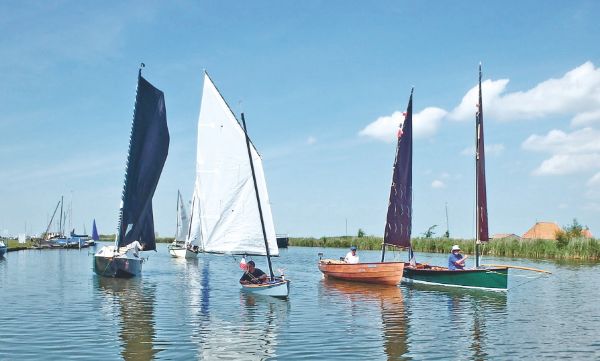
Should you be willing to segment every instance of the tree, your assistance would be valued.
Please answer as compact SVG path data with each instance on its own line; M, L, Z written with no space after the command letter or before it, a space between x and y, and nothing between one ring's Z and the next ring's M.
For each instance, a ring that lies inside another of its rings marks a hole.
M423 236L426 238L432 238L435 233L434 228L438 227L436 226L438 225L433 225L429 227L427 231L423 233Z
M363 228L359 228L358 230L357 237L360 238L364 237L365 236L365 232L361 229Z

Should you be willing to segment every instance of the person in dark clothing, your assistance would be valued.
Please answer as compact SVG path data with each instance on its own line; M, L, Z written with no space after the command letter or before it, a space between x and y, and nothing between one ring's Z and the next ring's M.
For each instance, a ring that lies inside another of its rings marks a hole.
M255 267L254 261L249 261L247 264L248 269L247 270L240 279L240 284L259 284L263 283L267 280L268 276L261 270Z

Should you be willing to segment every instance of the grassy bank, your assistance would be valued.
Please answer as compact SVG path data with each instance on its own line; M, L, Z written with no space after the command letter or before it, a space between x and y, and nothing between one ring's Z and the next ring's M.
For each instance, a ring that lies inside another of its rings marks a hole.
M600 241L596 239L575 238L562 243L552 240L520 240L508 239L494 240L482 246L482 255L546 259L567 259L600 260ZM352 244L363 250L381 250L382 238L370 236L368 237L332 237L310 238L289 238L289 246L322 247L349 248ZM474 254L475 250L474 240L439 238L416 238L411 241L415 252L449 253L453 244L458 244L463 252L467 254Z

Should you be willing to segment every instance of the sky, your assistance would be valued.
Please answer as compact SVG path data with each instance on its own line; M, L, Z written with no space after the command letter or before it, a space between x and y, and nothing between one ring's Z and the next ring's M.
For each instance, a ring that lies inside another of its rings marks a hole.
M144 77L164 92L171 140L169 154L153 200L155 227L161 237L175 234L177 189L191 200L195 174L196 133L204 69L208 72L236 114L245 113L249 134L263 158L276 232L296 236L355 235L360 227L369 235L383 235L395 149L395 136L411 90L414 86L413 236L420 236L432 225L439 236L446 231L445 208L447 204L450 236L466 238L474 237L474 125L478 64L482 62L488 204L490 233L523 233L537 221L553 221L564 227L576 219L596 235L600 234L600 26L598 1L374 1L79 1L0 1L0 175L0 235L42 234L61 196L70 212L68 227L89 232L94 218L101 234L113 234L116 230L139 63L145 62Z

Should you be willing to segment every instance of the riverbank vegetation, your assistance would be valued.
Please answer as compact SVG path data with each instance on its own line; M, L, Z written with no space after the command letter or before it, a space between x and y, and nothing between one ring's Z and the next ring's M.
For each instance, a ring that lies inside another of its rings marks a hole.
M564 237L557 240L504 239L494 240L481 246L482 255L545 259L567 259L600 260L600 240L581 237L574 238ZM380 250L383 241L382 237L369 236L361 237L340 237L302 238L289 238L289 246L320 247L348 248L354 244L360 250ZM458 244L464 254L475 254L475 245L473 240L445 238L415 238L411 241L414 252L449 253L453 244Z

